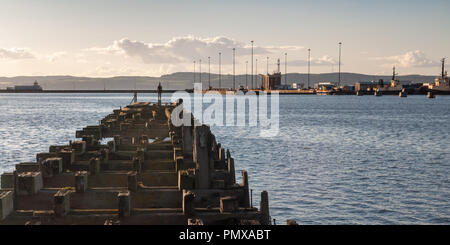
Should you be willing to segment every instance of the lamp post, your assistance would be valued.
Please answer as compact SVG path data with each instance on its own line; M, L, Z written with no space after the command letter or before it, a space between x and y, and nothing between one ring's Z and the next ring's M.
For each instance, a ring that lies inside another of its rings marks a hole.
M199 59L199 83L202 84L201 77L202 76L201 71L201 61L203 60Z
M236 90L235 85L236 87L235 80L235 48L231 49L233 50L233 90Z
M339 87L341 83L341 52L342 42L339 42L339 72L338 87Z
M251 44L252 45L251 52L251 86L253 89L253 48L254 42L252 39Z
M248 86L248 61L246 61L246 76L245 74L246 80L246 89Z
M255 59L255 76L256 74L255 87L253 88L254 90L256 86L257 88L258 74L258 70L257 72L258 64L258 59Z
M194 79L194 85L196 81L195 67L196 62L194 59L193 63L194 67L194 75L193 73Z
M310 69L311 53L311 49L308 49L308 69L307 84L307 89L309 89L310 83Z
M211 82L210 84L211 80L210 65L210 58L208 55L208 89L212 88L211 87Z
M287 53L285 53L285 85L287 85Z
M221 52L219 52L219 90L221 87Z

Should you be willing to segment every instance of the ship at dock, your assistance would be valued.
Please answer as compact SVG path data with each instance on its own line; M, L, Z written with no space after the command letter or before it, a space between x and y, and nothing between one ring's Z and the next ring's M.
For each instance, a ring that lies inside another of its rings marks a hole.
M434 92L441 93L450 93L450 86L449 79L447 71L445 71L445 59L444 57L441 61L441 75L435 79L434 83L430 85L429 84L429 89Z
M241 171L242 181L236 181L235 170L235 161L228 150L218 142L208 125L199 124L175 126L171 119L174 110L183 106L182 100L168 104L161 104L161 93L158 93L158 103L138 102L136 93L133 103L125 107L115 110L100 121L99 125L88 126L76 132L77 141L71 141L66 145L54 145L49 147L49 152L37 153L35 162L27 162L16 164L14 172L1 174L0 205L0 224L37 225L128 225L132 224L147 225L207 225L216 224L239 225L271 225L268 192L262 190L259 208L254 207L247 171ZM183 118L189 117L195 121L191 113L181 113Z

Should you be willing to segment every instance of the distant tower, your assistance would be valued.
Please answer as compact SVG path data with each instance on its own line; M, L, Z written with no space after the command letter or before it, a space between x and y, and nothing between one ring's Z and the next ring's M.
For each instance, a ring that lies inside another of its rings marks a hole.
M277 59L277 73L280 73L280 59Z
M445 58L442 58L441 63L442 61L442 73L441 74L442 78L445 78Z

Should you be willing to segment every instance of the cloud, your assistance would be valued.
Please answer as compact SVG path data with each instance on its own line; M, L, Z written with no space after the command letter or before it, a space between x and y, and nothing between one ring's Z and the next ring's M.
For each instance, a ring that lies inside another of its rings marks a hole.
M62 58L68 57L68 53L64 51L59 51L61 52L56 52L48 56L47 55L47 60L51 62L55 62L61 59Z
M389 64L384 64L390 66L395 65L401 67L430 67L438 65L439 63L433 60L427 58L427 57L424 52L420 51L421 50L418 50L414 51L410 51L404 54L395 56L379 57L372 58L373 60L377 60L387 62L389 62Z
M0 58L11 59L28 59L35 58L35 56L25 48L14 48L10 49L0 48Z
M312 58L311 61L311 66L324 66L335 65L339 63L332 57L327 55L325 55L319 58ZM306 60L295 60L291 61L288 61L288 65L295 66L306 66L308 65L308 61Z
M185 63L200 59L206 62L208 56L217 61L219 52L222 52L222 63L225 64L231 63L232 57L232 49L236 48L236 56L245 56L251 54L251 44L242 42L229 38L221 36L209 38L203 38L191 36L185 36L183 37L176 37L164 43L147 43L140 41L131 40L127 38L114 41L112 45L102 48L95 47L86 50L104 54L125 55L131 57L136 57L141 59L145 63ZM281 52L294 51L303 49L303 47L297 46L282 46L278 47L272 46L267 47L254 45L253 50L254 55L260 55Z

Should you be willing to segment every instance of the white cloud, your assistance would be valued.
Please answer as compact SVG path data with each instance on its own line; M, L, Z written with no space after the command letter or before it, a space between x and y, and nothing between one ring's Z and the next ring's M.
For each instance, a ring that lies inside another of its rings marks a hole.
M63 58L68 57L68 53L64 51L59 51L61 52L56 52L50 55L49 55L46 57L48 61L53 62L55 62Z
M35 58L35 57L28 49L24 48L14 48L10 49L0 48L0 58L11 59L28 59Z
M86 50L96 52L102 54L108 54L123 55L140 58L145 63L185 63L200 59L207 63L207 57L210 56L212 60L217 60L219 51L222 53L222 63L227 64L231 63L232 55L232 48L236 48L236 56L245 56L251 54L251 44L238 41L223 36L208 38L203 38L191 36L185 36L183 37L176 37L162 44L154 43L147 43L140 41L136 41L125 38L114 41L112 45L102 48L95 47ZM265 47L255 45L253 49L254 55L259 55L280 52L295 51L303 49L303 47L297 46L279 46L281 47L269 46Z
M435 60L428 59L424 52L420 51L421 50L417 50L415 51L410 51L404 54L395 56L379 57L371 58L374 60L389 62L389 64L383 64L389 66L395 65L401 67L429 67L438 65L438 62L434 61Z
M312 58L311 61L311 66L325 66L334 65L338 63L333 57L326 55L323 56L319 58ZM308 65L308 61L306 60L295 60L291 61L288 61L288 65L295 66L306 66Z

